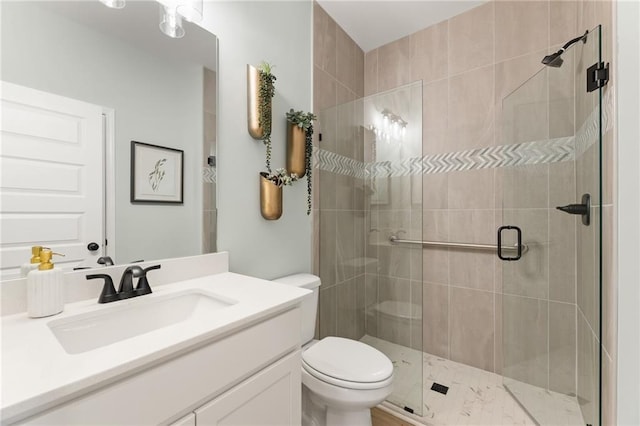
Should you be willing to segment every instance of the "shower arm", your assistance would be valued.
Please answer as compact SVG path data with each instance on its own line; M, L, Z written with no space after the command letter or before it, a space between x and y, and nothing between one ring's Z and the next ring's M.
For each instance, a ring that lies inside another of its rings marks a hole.
M584 34L569 41L560 49L564 51L574 44L578 42L579 41L584 41L582 42L586 44L587 36L589 32L587 29Z

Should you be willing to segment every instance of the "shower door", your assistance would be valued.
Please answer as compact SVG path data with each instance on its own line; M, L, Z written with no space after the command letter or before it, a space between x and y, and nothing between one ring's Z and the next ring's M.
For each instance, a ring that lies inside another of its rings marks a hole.
M387 401L402 409L420 416L423 407L422 292L422 190L422 83L418 82L348 102L320 111L318 128L321 135L317 155L319 185L319 271L321 279L319 337L335 335L359 340L379 350L389 357L394 366L394 389ZM415 240L417 244L392 244L391 236Z
M504 99L502 106L502 151L505 158L498 181L502 183L502 225L498 239L504 247L522 243L522 256L513 250L505 250L497 263L502 275L502 331L503 380L505 387L539 425L563 424L592 425L600 424L600 275L601 121L601 88L588 91L587 81L594 78L592 65L600 63L600 28L596 27L562 55L562 66L546 66Z

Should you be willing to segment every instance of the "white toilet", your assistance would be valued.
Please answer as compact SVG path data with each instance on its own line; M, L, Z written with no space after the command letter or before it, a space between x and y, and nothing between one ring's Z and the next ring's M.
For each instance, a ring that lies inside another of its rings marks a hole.
M315 328L320 281L319 277L308 274L297 274L273 280L277 282L313 290L313 295L302 303L302 325L301 329L303 346L302 361L302 426L371 426L370 409L386 399L392 393L393 367L391 362L383 353L368 345L354 340L336 337L327 337L319 341L313 339Z

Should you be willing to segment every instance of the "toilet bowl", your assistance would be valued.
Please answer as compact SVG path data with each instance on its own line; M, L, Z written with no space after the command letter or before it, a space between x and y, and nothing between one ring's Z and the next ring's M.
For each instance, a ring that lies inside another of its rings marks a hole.
M385 400L393 391L393 365L385 355L373 347L354 340L330 336L318 341L313 339L320 281L318 277L306 273L280 278L274 282L302 287L313 290L313 295L301 303L302 317L301 338L303 343L302 364L302 426L371 426L370 409Z

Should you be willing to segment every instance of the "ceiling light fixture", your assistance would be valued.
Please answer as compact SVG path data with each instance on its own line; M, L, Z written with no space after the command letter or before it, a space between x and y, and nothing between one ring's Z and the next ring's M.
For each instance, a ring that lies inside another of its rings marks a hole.
M160 3L160 28L163 33L172 38L180 38L184 36L185 32L181 22L183 18L189 22L201 22L203 15L203 0L166 0Z
M376 121L381 124L378 126L372 124L367 127L378 137L385 142L390 143L392 139L402 141L406 135L407 127L409 123L400 116L395 114L387 109L384 109L381 113L381 120L379 117Z
M201 21L203 17L203 0L157 0L160 4L160 19L159 28L164 34L172 38L180 38L184 36L185 32L182 22L183 18L189 22L197 23ZM126 0L98 0L108 8L121 9L125 7Z
M124 0L99 0L101 3L110 8L115 9L121 9L125 7L126 1Z
M182 25L182 16L177 12L177 8L173 6L166 6L160 3L160 22L159 27L162 32L166 35L172 38L179 38L184 37L185 31Z

